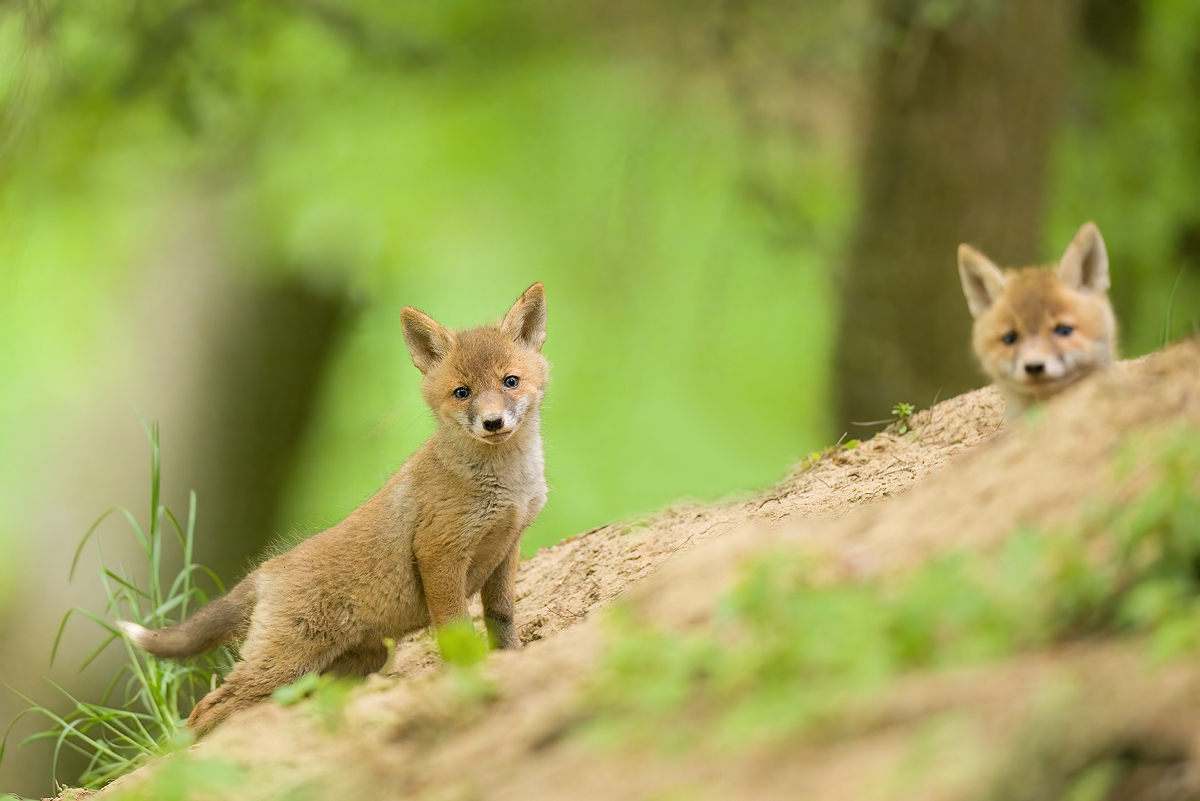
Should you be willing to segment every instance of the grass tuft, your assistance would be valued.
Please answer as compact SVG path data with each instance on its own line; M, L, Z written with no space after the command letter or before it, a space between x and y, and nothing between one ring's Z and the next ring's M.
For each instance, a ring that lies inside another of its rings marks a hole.
M104 637L82 662L81 672L114 641L121 641L127 656L97 703L82 702L57 684L51 683L70 703L69 711L60 714L13 689L30 707L13 720L0 743L0 761L4 758L8 737L17 721L33 713L49 719L49 729L25 738L20 745L40 741L54 742L53 776L57 782L59 757L65 749L82 755L87 761L77 784L90 788L100 787L143 764L150 757L166 754L192 741L184 725L186 714L200 697L213 688L233 663L230 651L221 647L203 656L185 661L160 660L135 648L116 627L115 620L128 620L155 630L177 624L210 598L195 580L205 574L222 593L224 589L216 575L193 560L196 507L196 493L191 493L187 518L184 525L160 502L161 469L158 424L145 424L151 447L151 505L148 526L144 526L131 511L123 508L107 510L89 529L74 554L70 574L72 579L84 546L94 539L100 558L99 579L107 600L101 614L77 607L68 611L59 627L51 656L52 664L72 616L83 616L100 628ZM145 570L128 571L123 565L116 569L107 566L97 533L102 522L115 513L125 518L145 560ZM177 544L183 566L168 580L166 570Z

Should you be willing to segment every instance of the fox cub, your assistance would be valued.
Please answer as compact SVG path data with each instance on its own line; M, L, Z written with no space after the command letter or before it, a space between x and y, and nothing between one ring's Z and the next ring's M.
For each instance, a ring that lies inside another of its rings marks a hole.
M958 248L958 266L963 288L974 321L973 348L985 371L996 382L1007 402L1007 419L1012 420L1033 404L1046 399L1089 374L1109 367L1116 357L1116 320L1107 294L1110 284L1108 259L1104 241L1097 226L1090 221L1081 226L1056 267L1001 270L982 253L963 243Z
M188 657L232 640L243 640L239 660L224 683L198 702L187 723L199 735L310 671L362 677L382 668L388 656L383 639L468 617L468 598L481 592L488 637L501 649L520 645L513 626L515 582L521 533L541 511L547 494L538 412L550 371L541 351L545 338L546 310L542 283L529 287L498 325L451 332L415 308L402 309L403 335L415 365L424 375L421 393L438 420L435 433L378 492L342 522L261 565L223 597L207 605L181 625L155 632L127 622L120 624L133 643L159 657Z

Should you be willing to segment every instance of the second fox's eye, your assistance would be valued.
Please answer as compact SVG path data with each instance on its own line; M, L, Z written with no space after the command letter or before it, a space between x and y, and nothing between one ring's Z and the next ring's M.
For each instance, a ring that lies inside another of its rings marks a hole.
M503 386L510 389L515 388L520 384L520 380L517 376L510 375L505 378L503 382Z
M1018 338L1018 334L1014 331L1010 331L1001 337L1001 342L1006 345L1010 345L1015 344Z
M453 393L454 397L461 400L469 398L471 394L471 390L464 386L459 386Z
M1055 335L1062 337L1070 336L1074 332L1074 327L1066 324L1059 324L1054 330Z

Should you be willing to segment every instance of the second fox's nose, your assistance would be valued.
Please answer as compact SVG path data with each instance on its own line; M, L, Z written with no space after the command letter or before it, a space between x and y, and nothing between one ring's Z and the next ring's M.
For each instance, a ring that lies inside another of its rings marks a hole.
M503 420L500 416L495 418L487 419L483 421L483 425L486 430L490 432L495 432L500 430L503 426Z
M1045 370L1045 365L1041 362L1030 362L1025 364L1024 368L1027 374L1034 376L1043 374Z

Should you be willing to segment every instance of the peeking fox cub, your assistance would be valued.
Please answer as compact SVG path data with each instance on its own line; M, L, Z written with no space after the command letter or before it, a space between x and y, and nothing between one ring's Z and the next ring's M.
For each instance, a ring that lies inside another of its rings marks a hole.
M481 591L486 627L495 646L508 649L519 644L513 625L515 581L521 532L538 516L547 495L538 412L548 377L548 363L540 352L545 339L546 309L542 283L530 286L499 324L452 333L415 308L402 309L403 334L415 365L424 375L421 393L437 418L437 431L378 492L342 522L261 565L223 597L206 606L181 625L155 632L131 623L119 624L134 643L157 657L182 657L197 654L227 641L241 639L240 658L223 685L208 693L191 712L187 725L199 735L310 671L359 676L380 670L388 656L383 639L468 617L467 599Z
M1116 320L1107 295L1110 284L1108 259L1105 244L1097 226L1089 221L1080 228L1055 268L1034 267L1003 271L980 252L963 243L958 248L958 269L974 324L972 346L986 373L994 379L1007 401L1007 419L1012 420L1033 404L1046 399L1087 375L1110 366L1116 356Z

